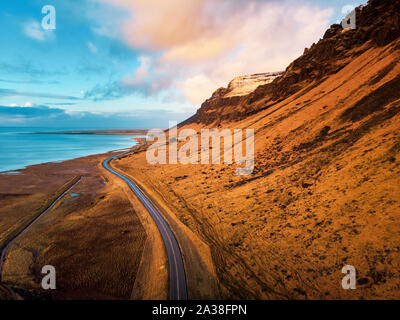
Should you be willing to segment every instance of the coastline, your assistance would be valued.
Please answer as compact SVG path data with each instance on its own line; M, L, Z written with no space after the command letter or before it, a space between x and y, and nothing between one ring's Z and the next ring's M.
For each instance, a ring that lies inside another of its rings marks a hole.
M90 135L141 135L145 136L149 129L111 129L109 130L82 130L60 131L44 131L34 132L34 134L69 134Z
M41 134L55 135L59 134L66 135L94 135L98 136L102 135L111 136L131 136L126 145L124 146L114 148L109 145L110 149L103 150L91 150L78 152L75 150L71 149L71 155L68 155L68 148L66 153L57 157L52 156L47 162L42 156L43 159L32 158L21 161L14 166L15 163L11 160L9 166L5 160L1 159L3 164L0 167L0 176L7 175L15 175L21 173L19 172L31 166L40 165L47 165L53 163L58 163L66 161L94 155L107 154L110 152L118 152L122 150L127 150L138 144L139 142L133 145L129 144L131 140L138 141L146 136L146 132L139 130L83 130L81 131L71 131L49 132L45 132L45 131L26 133L30 135ZM44 147L45 152L49 153L53 149L46 150ZM26 150L22 152L26 154ZM99 147L95 148L99 149Z
M73 297L79 299L95 298L100 299L127 299L131 296L146 236L142 226L129 200L122 195L119 182L111 180L101 166L102 161L120 151L112 150L105 153L95 154L57 162L51 162L32 165L14 171L20 174L0 174L0 239L7 239L11 230L16 230L24 219L40 212L53 194L74 177L81 175L82 179L53 210L44 216L20 239L9 248L3 270L2 284L24 295L34 294L40 297L44 295L36 279L40 273L39 266L46 264L54 265L58 271L57 275L60 286L56 293L55 299L68 299ZM94 281L85 290L77 292L72 288L84 286L79 283L86 277L77 276L83 269L87 279L91 279L97 273L98 263L105 271L101 283ZM101 248L108 243L109 238L118 239L119 246L109 250L115 251L115 259L108 259L109 251L105 251ZM126 286L120 287L116 285L124 282L120 277L119 269L126 270L124 274L129 276L130 281L126 281ZM100 241L97 248L92 247L90 253L87 252L87 243ZM115 283L114 287L102 287L104 283ZM32 246L36 248L35 255L30 252ZM143 138L134 138L140 144ZM71 256L76 257L71 260L65 258Z

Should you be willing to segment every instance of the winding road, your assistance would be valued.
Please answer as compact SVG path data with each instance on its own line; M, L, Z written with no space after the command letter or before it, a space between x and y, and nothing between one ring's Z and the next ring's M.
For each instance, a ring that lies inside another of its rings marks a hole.
M161 213L158 210L137 186L136 184L127 177L122 174L111 169L109 165L111 161L131 151L131 150L127 151L104 160L102 164L105 169L117 176L127 183L130 188L142 203L149 213L155 222L161 234L167 254L169 266L169 276L170 300L187 300L187 289L186 278L183 260L180 248L173 232ZM144 143L134 148L138 148L146 144Z
M18 234L10 241L8 242L6 246L2 249L0 257L0 282L1 280L2 269L5 261L5 258L8 248L21 236L38 220L45 214L53 208L57 202L63 198L81 179L83 177L79 177L79 179L75 182L66 190L59 196L41 213L33 220Z

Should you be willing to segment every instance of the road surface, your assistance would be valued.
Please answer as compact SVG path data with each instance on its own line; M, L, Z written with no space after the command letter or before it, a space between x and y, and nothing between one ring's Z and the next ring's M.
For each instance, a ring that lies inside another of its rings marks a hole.
M59 196L55 201L51 203L49 207L46 209L39 215L25 228L10 241L8 243L3 249L1 252L0 259L0 282L1 280L2 269L5 261L5 258L8 248L21 236L41 217L53 208L55 204L65 196L81 179L81 177Z
M185 270L181 252L177 241L170 227L162 215L158 210L137 186L134 182L122 174L117 172L110 168L109 164L111 160L115 159L129 151L108 158L102 162L103 167L123 180L124 180L139 199L145 207L155 222L161 234L167 254L169 266L169 276L170 296L170 300L187 300L187 288ZM135 148L143 147L143 143Z

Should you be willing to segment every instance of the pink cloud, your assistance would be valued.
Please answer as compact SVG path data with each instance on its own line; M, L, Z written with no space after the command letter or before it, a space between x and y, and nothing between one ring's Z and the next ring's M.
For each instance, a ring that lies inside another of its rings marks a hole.
M139 68L132 76L124 78L124 84L132 83L136 85L141 81L162 81L162 84L153 84L153 87L162 89L169 88L182 90L188 100L195 104L202 103L216 88L226 85L233 77L245 74L283 70L291 61L300 55L305 47L317 41L328 26L332 10L324 10L317 7L292 1L230 0L171 0L167 1L151 0L101 0L118 6L130 12L130 18L122 24L123 38L131 47L148 51L148 55Z

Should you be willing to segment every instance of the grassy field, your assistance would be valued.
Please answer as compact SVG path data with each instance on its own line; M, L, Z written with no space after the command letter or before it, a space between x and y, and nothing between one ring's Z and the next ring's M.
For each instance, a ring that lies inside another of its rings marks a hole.
M12 223L10 217L16 218L17 214L3 214L2 226L6 228L8 224L7 232L4 233L0 239L0 251L15 237L23 231L30 224L44 211L59 197L63 194L76 183L78 182L80 178L79 176L75 176L69 181L57 190L50 194L42 198L41 204L37 208L32 208L32 212L22 216L20 221ZM3 195L3 197L9 201L8 197ZM20 210L15 212L21 214ZM7 210L10 210L9 206ZM11 202L14 204L16 202ZM0 277L1 280L1 274Z
M386 47L369 49L340 71L319 83L312 83L304 89L304 94L298 94L238 121L229 120L208 124L209 128L251 128L255 130L255 170L251 176L239 176L235 174L236 165L148 165L145 151L129 155L116 162L115 166L134 177L157 197L163 200L177 219L210 247L223 297L257 299L399 299L400 240L398 232L400 225L400 145L398 83L400 70L398 44L393 44ZM349 264L357 268L357 290L342 290L342 267ZM194 123L181 128L190 128L199 132L206 125ZM232 114L236 106L221 106L224 112ZM263 99L254 103L262 105Z
M18 213L22 216L30 212L32 204L29 200L37 194L43 194L41 201L50 199L50 194L42 192L47 178L49 183L78 175L83 177L56 206L42 217L9 248L3 271L3 284L25 297L49 297L49 293L42 290L40 284L42 278L41 269L44 265L54 265L57 273L57 289L51 292L51 297L57 299L127 299L131 297L144 246L147 236L130 201L120 187L104 173L100 166L101 156L94 156L48 165L34 166L23 171L23 176L5 176L0 179L3 184L7 184L6 179L18 179L19 190L18 203L13 203L14 208L19 208ZM32 176L39 177L37 185L23 183ZM10 214L9 210L0 210L0 216L6 217ZM26 195L22 188L30 187L32 195ZM18 193L9 188L8 192ZM41 175L44 169L47 175ZM2 194L8 194L5 189Z

